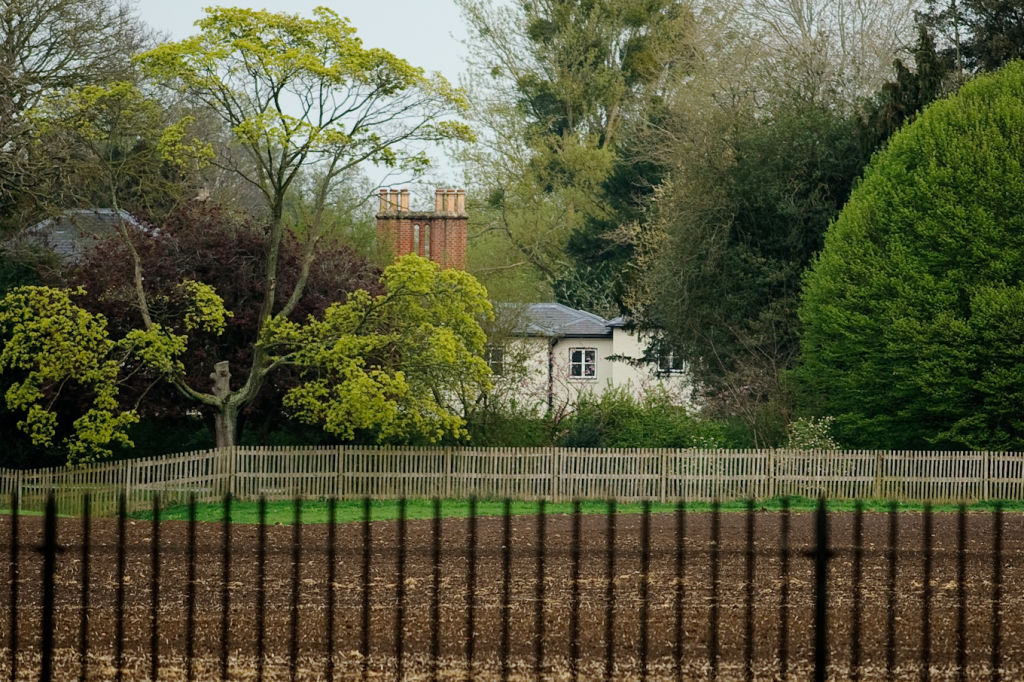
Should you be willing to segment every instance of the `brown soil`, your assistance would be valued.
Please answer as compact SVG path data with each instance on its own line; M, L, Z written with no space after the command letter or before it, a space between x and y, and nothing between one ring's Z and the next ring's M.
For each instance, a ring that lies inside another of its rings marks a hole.
M607 563L606 517L583 516L579 592L579 678L599 680L605 671ZM302 527L299 584L297 678L322 679L326 676L327 526ZM543 679L570 679L571 517L560 515L547 518ZM160 527L159 678L183 680L187 603L187 523L163 522ZM779 679L780 594L779 513L756 514L753 671L755 679ZM707 678L711 587L710 514L687 515L684 593L683 679ZM467 679L467 520L444 521L440 605L440 679ZM502 519L479 519L472 679L494 679L500 675L502 556ZM429 679L433 572L431 521L408 522L405 583L404 670L409 679ZM229 672L231 679L255 679L257 642L257 527L236 525L231 530ZM746 518L741 513L721 516L720 675L726 680L745 676ZM640 516L619 516L616 533L614 679L639 679L641 591ZM88 671L90 679L112 678L116 613L117 525L113 519L97 519L92 526ZM900 514L895 653L898 677L921 677L923 581L922 516ZM931 672L933 679L956 679L957 622L956 515L935 515L931 591ZM992 630L992 515L968 515L966 614L968 678L988 678ZM655 515L651 527L648 677L672 680L675 570L674 516ZM398 557L395 522L377 522L372 527L369 678L395 678L396 566ZM337 528L335 590L335 675L341 679L360 676L362 528L358 523ZM887 516L865 514L862 608L862 680L886 678ZM223 536L220 524L198 526L195 678L220 677ZM534 679L536 518L517 516L512 520L511 678ZM265 678L286 680L289 674L293 528L267 527ZM150 673L150 522L129 522L124 618L126 679L146 679ZM813 666L813 605L812 514L792 515L787 664L792 679L806 678ZM80 520L60 519L56 591L56 678L77 678L82 546ZM829 612L830 672L835 679L849 679L852 620L852 513L830 516L834 557L829 566ZM1004 679L1024 679L1024 515L1005 516L1001 647ZM41 601L41 518L22 518L18 618L19 679L38 678ZM1 517L0 609L10 615L10 517ZM0 627L0 676L10 675L10 617L2 615Z

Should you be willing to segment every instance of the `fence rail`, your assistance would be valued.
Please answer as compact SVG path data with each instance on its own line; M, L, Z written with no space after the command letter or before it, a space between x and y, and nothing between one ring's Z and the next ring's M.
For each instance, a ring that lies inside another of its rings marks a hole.
M91 493L94 510L101 513L115 510L118 494L125 493L129 510L147 509L156 493L166 504L183 503L193 492L200 502L213 502L228 493L239 499L338 498L504 498L530 500L616 499L622 501L705 501L794 496L946 503L1024 499L1024 453L954 452L653 449L374 447L342 447L310 448L232 448L94 464L78 468L54 468L19 471L0 469L0 495L18 494L23 509L42 510L47 492L55 489L61 509L74 514L85 491Z

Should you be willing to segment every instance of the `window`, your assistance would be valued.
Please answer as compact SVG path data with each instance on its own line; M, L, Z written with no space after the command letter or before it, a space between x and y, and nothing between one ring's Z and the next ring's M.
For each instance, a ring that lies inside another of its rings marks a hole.
M658 374L673 374L682 373L685 369L685 364L683 360L678 354L669 351L658 354Z
M505 374L504 357L504 349L500 347L490 346L485 351L485 359L493 375L502 376Z
M596 349L592 348L569 348L570 360L570 378L596 378Z

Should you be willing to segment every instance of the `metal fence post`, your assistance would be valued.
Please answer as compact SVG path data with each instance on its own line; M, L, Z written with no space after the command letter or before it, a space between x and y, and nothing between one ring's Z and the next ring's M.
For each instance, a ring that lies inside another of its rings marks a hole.
M827 587L828 561L831 557L828 533L828 515L825 499L822 495L818 501L818 505L815 515L815 545L814 556L815 576L814 599L814 681L825 682L828 663L828 606Z

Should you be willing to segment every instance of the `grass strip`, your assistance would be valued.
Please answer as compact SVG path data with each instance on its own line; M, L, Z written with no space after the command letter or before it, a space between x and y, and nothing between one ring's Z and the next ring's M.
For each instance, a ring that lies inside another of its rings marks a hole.
M294 521L293 500L267 502L267 524L289 525ZM304 525L326 523L328 507L326 500L303 500L300 519ZM232 500L231 514L233 523L253 524L258 522L256 501ZM362 521L363 515L362 500L339 500L336 507L337 521L343 523ZM373 500L371 504L371 521L394 520L398 518L398 500ZM409 499L406 510L408 520L421 520L433 518L433 508L430 500ZM469 500L441 500L441 514L447 518L466 518L469 514ZM197 505L197 520L201 522L217 522L223 519L223 505L219 503ZM479 500L477 504L477 516L500 516L503 512L503 502L499 500ZM172 505L160 511L161 520L188 520L188 505ZM791 512L811 512L817 508L817 500L810 498L790 498ZM579 508L583 514L607 514L607 503L603 501L582 501ZM537 513L537 502L511 502L512 515L531 515ZM546 504L548 515L572 514L572 502ZM756 502L756 511L781 511L782 499L778 498ZM729 513L746 512L746 500L722 502L721 511ZM832 512L853 512L854 501L828 501L828 509ZM641 503L618 503L616 509L619 514L640 514L642 509ZM886 501L866 501L863 508L868 512L888 512L890 503ZM968 511L989 512L995 510L996 500L967 505ZM651 513L673 513L676 503L651 503ZM1024 501L1007 501L1002 503L1004 512L1024 512ZM709 512L713 506L709 503L696 502L687 504L687 510L694 513ZM900 503L898 509L905 512L921 512L925 505L916 503ZM933 506L934 513L955 513L959 508L955 504ZM130 514L133 519L152 520L152 510L145 510Z

